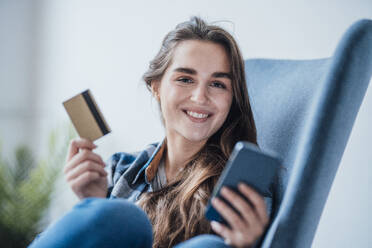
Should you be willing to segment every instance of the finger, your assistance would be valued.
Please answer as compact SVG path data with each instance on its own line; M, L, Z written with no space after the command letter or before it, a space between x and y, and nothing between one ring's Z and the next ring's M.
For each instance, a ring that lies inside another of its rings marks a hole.
M254 208L254 211L258 216L261 222L266 225L268 223L269 219L269 218L266 211L266 204L263 197L252 188L247 185L243 183L238 184L238 188L242 193L244 195L249 199L252 204Z
M66 174L66 180L69 181L76 178L82 174L88 171L92 171L96 172L100 174L100 176L107 176L107 173L101 165L94 162L90 160L86 160L86 161L82 163L78 166L71 170Z
M92 152L92 151L85 149L83 149L82 152L81 152L77 154L66 164L64 169L64 173L66 173L77 166L81 163L86 160L91 160L99 164L103 167L105 167L105 164L101 157L97 154Z
M252 211L254 211L249 203L242 197L232 190L231 191L228 187L224 186L221 190L221 193L223 197L227 200L237 209L244 219L246 223L250 226L259 221L257 215Z
M87 139L81 138L75 138L77 139L72 139L69 146L69 149L67 157L67 161L68 161L75 155L80 151L78 150L84 148L89 149L93 149L97 147L93 142Z
M99 173L92 171L87 171L71 181L70 184L73 191L77 191L86 185L93 181L98 179L100 177Z
M246 228L245 223L243 223L241 218L233 209L220 199L217 197L216 197L212 199L212 204L216 209L228 223L231 227L233 229L237 229L239 230L244 229Z
M245 232L237 231L239 232L230 229L226 226L220 223L215 221L211 221L211 226L214 232L215 232L223 238L224 238L224 243L233 247L251 247L250 245L260 237L254 234L252 234L250 230Z
M215 232L225 239L231 241L231 240L233 236L233 231L226 226L216 221L211 221L211 226L214 232Z

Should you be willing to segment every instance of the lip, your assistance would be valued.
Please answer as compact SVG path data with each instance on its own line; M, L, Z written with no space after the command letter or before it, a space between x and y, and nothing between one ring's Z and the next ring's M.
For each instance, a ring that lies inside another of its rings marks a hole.
M193 122L198 123L202 123L207 121L213 114L210 112L204 110L200 111L202 110L188 109L183 109L184 114ZM187 111L195 112L201 114L208 114L208 117L204 118L196 118L187 114Z
M194 112L200 114L208 114L208 117L212 116L213 114L212 112L205 110L197 108L185 108L181 110L187 114L186 112L189 111Z

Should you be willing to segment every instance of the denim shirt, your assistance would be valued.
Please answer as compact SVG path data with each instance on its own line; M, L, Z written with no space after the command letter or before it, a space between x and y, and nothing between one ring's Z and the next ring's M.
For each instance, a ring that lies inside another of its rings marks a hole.
M135 203L137 201L139 196L144 192L152 192L153 190L151 183L157 172L157 169L164 151L163 141L161 142L148 145L143 151L134 153L128 153L122 152L116 153L109 158L106 164L106 170L108 173L108 189L107 198L124 198Z

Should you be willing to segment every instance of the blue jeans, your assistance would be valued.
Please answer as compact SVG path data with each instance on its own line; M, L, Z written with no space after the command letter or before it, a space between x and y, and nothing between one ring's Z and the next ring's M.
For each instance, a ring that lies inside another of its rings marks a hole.
M123 199L86 198L75 206L72 210L38 236L30 245L29 248L51 247L56 248L79 247L129 247L133 248L140 247L152 247L152 226L145 212L133 203ZM190 239L177 245L177 248L195 247L216 248L229 247L223 241L223 239L215 235L203 234Z

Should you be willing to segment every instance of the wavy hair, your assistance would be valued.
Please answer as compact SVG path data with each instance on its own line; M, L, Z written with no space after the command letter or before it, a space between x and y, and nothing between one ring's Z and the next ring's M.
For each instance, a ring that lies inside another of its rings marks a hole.
M219 26L208 24L199 17L191 17L190 20L179 24L164 37L160 51L150 63L148 70L144 73L143 78L150 92L153 81L160 81L171 62L174 50L179 42L190 40L197 40L216 43L222 45L225 49L229 59L232 78L232 86L233 98L229 113L225 121L219 130L209 138L205 145L191 158L183 170L174 181L158 191L143 193L140 198L138 204L147 214L153 225L154 242L152 247L171 247L178 243L200 234L213 233L209 223L204 216L204 210L214 187L237 141L248 141L257 145L257 137L255 124L247 91L243 58L237 44L232 35Z

